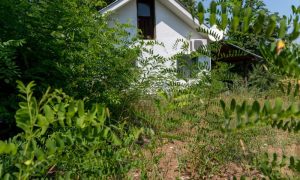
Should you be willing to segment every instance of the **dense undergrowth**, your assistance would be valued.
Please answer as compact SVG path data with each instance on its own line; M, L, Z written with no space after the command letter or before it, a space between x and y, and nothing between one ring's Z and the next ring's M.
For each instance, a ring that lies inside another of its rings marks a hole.
M151 178L162 178L164 173L164 169L157 169L157 167L169 169L166 167L159 167L160 162L166 155L162 152L157 152L158 148L169 143L176 147L173 141L185 142L185 148L182 154L177 159L180 173L176 175L177 178L184 177L186 173L192 179L231 178L235 176L240 179L243 176L253 178L273 177L273 179L284 178L297 178L299 175L299 170L287 170L288 163L277 167L281 163L273 162L274 170L269 165L269 159L265 161L265 153L272 157L274 153L279 153L278 161L281 161L282 156L294 156L299 159L299 141L300 135L296 132L291 134L283 132L264 124L257 124L245 129L239 129L224 133L225 121L222 109L218 101L222 100L229 105L234 98L239 104L245 100L252 102L258 100L262 103L267 99L273 104L278 97L284 98L285 107L293 101L299 101L299 96L293 97L281 91L279 87L271 88L267 91L250 88L229 89L224 85L213 98L204 93L205 96L195 95L191 89L176 95L169 96L165 94L156 97L151 100L148 98L140 102L136 107L140 111L144 113L141 120L145 126L150 126L157 131L156 138L143 150L145 158L144 163L144 172ZM243 168L238 172L223 172L232 162L235 166Z

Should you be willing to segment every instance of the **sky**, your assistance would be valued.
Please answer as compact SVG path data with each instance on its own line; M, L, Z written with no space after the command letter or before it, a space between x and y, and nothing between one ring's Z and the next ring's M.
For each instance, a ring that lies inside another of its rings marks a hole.
M288 15L292 14L291 6L294 5L297 7L300 5L300 0L263 0L267 7L271 12L278 12L282 15ZM204 0L204 3L207 8L211 1L211 0ZM197 0L199 1L201 0Z
M288 16L292 14L291 6L294 5L297 7L300 5L300 0L264 0L265 4L266 4L268 9L272 12L280 12L278 13L282 15L286 15Z

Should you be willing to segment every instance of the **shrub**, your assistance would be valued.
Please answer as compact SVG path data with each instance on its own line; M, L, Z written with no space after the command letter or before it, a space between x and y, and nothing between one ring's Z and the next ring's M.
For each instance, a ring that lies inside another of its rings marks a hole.
M88 104L94 102L103 102L110 106L114 106L113 110L119 107L120 103L127 96L128 88L137 76L138 72L134 65L136 59L139 54L139 48L134 46L135 42L125 30L129 25L117 25L113 28L109 27L105 17L102 16L97 10L97 6L105 1L75 0L62 1L58 0L51 1L47 0L34 1L20 0L14 1L4 0L0 2L0 22L1 26L0 33L0 40L4 42L14 39L24 39L25 43L12 54L14 58L10 60L16 65L19 70L19 80L25 82L29 82L33 80L39 84L39 93L46 89L49 85L56 88L63 88L65 92L76 98L86 99ZM13 87L8 87L0 90L4 97L13 96L17 94L14 81Z
M85 109L83 100L75 100L64 93L60 90L55 90L50 94L50 87L39 101L33 95L32 88L36 85L32 82L26 86L22 83L18 82L19 95L23 101L19 103L20 107L15 116L17 126L22 129L22 132L7 142L0 142L0 178L13 179L27 179L47 177L63 177L69 179L80 178L88 178L95 177L104 179L108 177L122 177L134 164L131 154L132 146L134 142L139 136L143 129L131 128L125 132L125 124L109 125L109 113L107 108L100 104L94 104L90 110Z

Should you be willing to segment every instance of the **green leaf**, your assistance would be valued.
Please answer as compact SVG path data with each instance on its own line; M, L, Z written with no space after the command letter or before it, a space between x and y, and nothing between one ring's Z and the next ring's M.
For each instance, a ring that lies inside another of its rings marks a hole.
M247 103L245 100L242 104L241 108L240 109L240 113L243 114L246 112L247 108Z
M282 128L283 124L283 120L280 120L278 124L277 123L277 128L280 129Z
M240 13L240 7L239 5L235 5L233 9L233 15L231 25L232 23L232 28L233 32L236 32L238 30L240 19L239 21Z
M296 166L295 165L295 159L292 155L292 157L290 157L290 167Z
M205 12L204 7L201 1L200 3L199 1L198 6L198 19L200 24L203 24L204 22L204 14Z
M8 173L7 172L3 178L3 180L7 180L14 179L10 177L13 177Z
M0 141L0 155L3 154L10 154L15 155L17 152L17 146L13 143L6 143L2 141Z
M0 164L0 179L3 175L3 164Z
M287 91L287 95L290 95L291 91L291 87L292 85L290 81L288 84Z
M296 40L299 36L300 34L300 25L298 21L298 19L296 19L292 22L294 22L293 25L293 31L292 32L289 36L289 40L292 41Z
M106 130L103 131L103 136L106 140L108 137L108 133L110 132L110 128L108 127L104 129Z
M221 29L224 30L226 29L228 22L227 6L224 2L223 2L221 5L222 14L221 17L221 22L222 20L221 25Z
M254 101L252 106L252 110L257 114L261 113L260 112L260 105L258 101Z
M267 37L271 37L276 27L276 17L277 16L273 15L269 18L269 23L267 27L266 34Z
M282 111L283 102L282 99L278 98L276 98L275 103L275 105L273 111L274 113L278 113Z
M122 145L122 142L118 136L112 131L110 131L111 133L111 139L113 144L118 146Z
M100 124L101 126L104 125L107 115L107 111L105 107L99 104L97 106L97 111L98 111L97 113L98 117L97 115L97 120Z
M49 126L49 122L47 121L46 117L42 116L44 115L39 114L38 116L38 120L37 125L42 129L41 131L41 135L44 135L46 132Z
M222 100L220 100L220 103L222 110L223 108L223 112L226 112L226 105L224 101Z
M249 7L245 9L244 10L243 26L243 31L244 33L248 32L249 29L250 19L252 13L252 9L253 8Z
M78 103L78 115L81 117L85 115L84 106L84 102L81 100L79 100Z
M72 119L75 115L76 111L76 103L73 101L72 100L69 104L68 111L66 114L66 123L70 128L72 125Z
M294 91L294 95L293 96L295 97L299 95L299 93L300 87L298 83L297 83Z
M43 107L45 115L45 116L48 122L51 124L54 122L54 113L50 106L48 105L44 105L44 109Z
M66 112L65 108L64 103L61 102L59 105L59 110L57 114L58 116L58 121L61 127L65 127L65 122L64 124L65 116L65 110Z
M210 6L210 20L209 18L210 24L211 26L216 25L216 19L217 5L215 1L213 1L215 0L211 1Z
M65 143L64 142L61 138L62 137L56 137L55 139L58 150L63 151L65 147Z
M48 150L48 152L50 155L55 153L56 151L56 145L55 141L51 139L47 139L46 142L46 146Z
M77 117L76 120L76 127L79 128L84 128L85 126L85 116L79 116L81 117Z
M266 11L263 10L259 11L259 14L257 18L256 19L254 26L254 30L255 34L259 34L262 30L264 25L265 16L265 12Z
M232 99L230 107L230 110L233 112L235 110L236 104L236 100L234 99Z
M280 21L279 37L281 39L283 39L285 37L287 30L287 22L285 21L287 21L286 17L283 17Z

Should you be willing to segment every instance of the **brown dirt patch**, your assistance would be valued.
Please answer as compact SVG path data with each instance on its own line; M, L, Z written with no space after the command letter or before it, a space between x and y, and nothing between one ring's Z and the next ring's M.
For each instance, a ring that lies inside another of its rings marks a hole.
M230 163L225 166L225 167L221 169L221 173L212 177L205 179L218 180L224 180L233 179L233 177L236 177L238 179L243 176L247 177L251 179L255 178L258 179L262 179L263 177L260 172L256 170L249 167L240 165L234 163Z
M173 180L179 179L186 180L191 178L188 174L182 174L180 170L179 161L179 157L180 157L185 153L187 152L186 147L187 143L180 141L171 141L165 140L166 142L161 146L156 149L154 154L152 155L148 152L145 153L145 157L148 158L153 158L153 156L161 156L157 165L157 171L153 171L153 169L149 169L148 174L150 179L154 179ZM141 179L140 174L140 170L138 170L130 174L131 178L132 179L137 180Z

